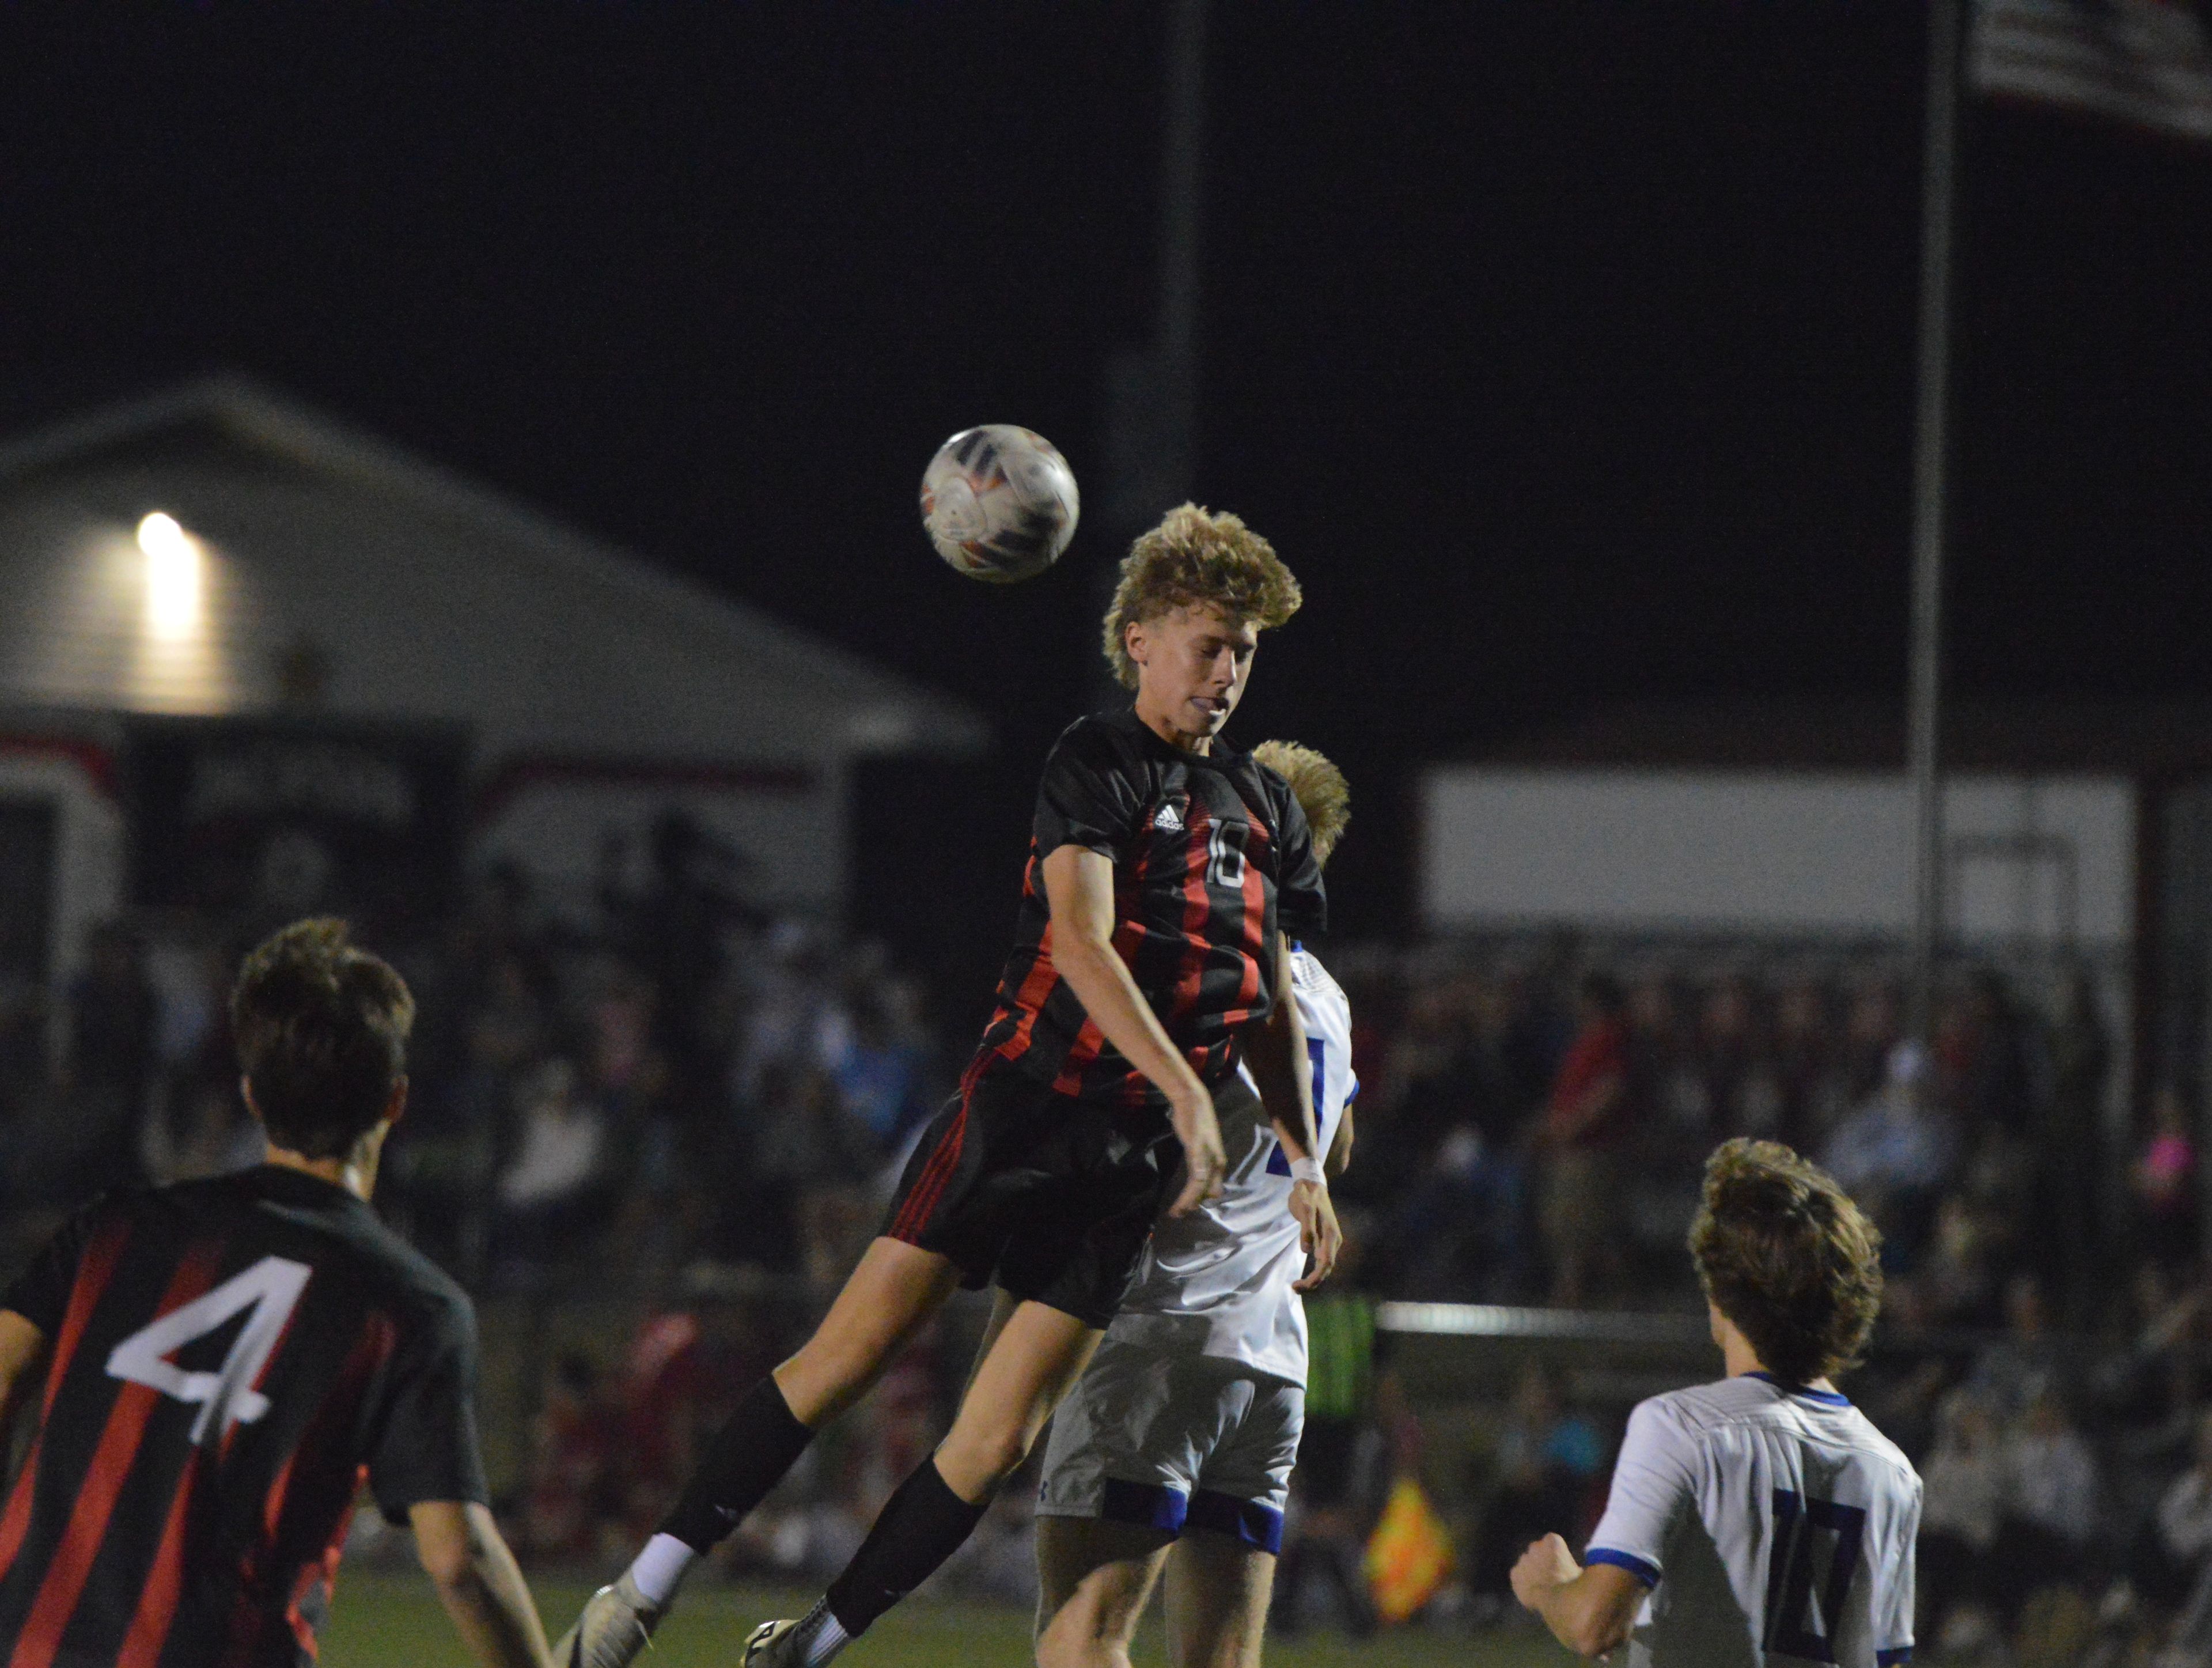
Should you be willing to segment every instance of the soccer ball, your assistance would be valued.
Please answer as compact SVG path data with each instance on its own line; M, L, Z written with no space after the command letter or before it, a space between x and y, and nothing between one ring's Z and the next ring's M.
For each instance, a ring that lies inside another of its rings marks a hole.
M942 445L924 473L920 498L923 525L939 556L960 573L994 583L1010 583L1033 577L1051 565L1067 547L1080 514L1077 483L1065 459L1049 442L1032 431L1011 424L985 424L957 433Z

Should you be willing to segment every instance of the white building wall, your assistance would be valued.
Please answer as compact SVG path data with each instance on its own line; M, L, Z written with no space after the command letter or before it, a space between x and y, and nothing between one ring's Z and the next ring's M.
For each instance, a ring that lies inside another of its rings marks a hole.
M1911 805L1908 784L1893 774L1491 768L1434 767L1422 786L1421 898L1428 923L1441 929L1563 922L1618 930L1901 936L1911 920ZM1949 929L1966 938L2118 946L2135 935L2136 800L2132 782L2119 777L1969 775L1951 778L1945 796Z

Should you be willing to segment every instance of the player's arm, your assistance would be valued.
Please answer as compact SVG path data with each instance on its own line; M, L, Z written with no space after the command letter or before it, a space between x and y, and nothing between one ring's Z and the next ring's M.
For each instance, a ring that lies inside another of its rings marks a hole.
M1341 1111L1337 1129L1324 1162L1325 1172L1333 1178L1342 1176L1348 1169L1354 1146L1354 1103L1347 1101Z
M1629 1570L1610 1562L1578 1566L1563 1537L1553 1532L1532 1543L1512 1569L1510 1580L1515 1595L1521 1604L1539 1615L1561 1645L1585 1659L1604 1656L1626 1641L1647 1589Z
M422 1501L408 1508L420 1561L464 1642L483 1668L550 1668L550 1653L542 1623L522 1575L486 1507L471 1501Z
M1111 861L1086 847L1064 843L1048 854L1042 865L1050 917L1052 966L1067 983L1108 1041L1168 1099L1172 1125L1184 1149L1188 1180L1169 1214L1182 1214L1220 1192L1226 1157L1210 1094L1165 1032L1112 942L1116 923Z
M43 1330L26 1317L12 1310L0 1308L0 1474L5 1470L6 1438L22 1401L36 1385L46 1353L46 1338Z
M1285 1154L1293 1167L1291 1209L1300 1226L1302 1246L1311 1258L1310 1268L1295 1287L1302 1291L1320 1285L1334 1268L1342 1238L1320 1166L1310 1072L1302 1068L1309 1055L1303 1018L1291 995L1291 954L1287 936L1278 934L1277 1000L1267 1019L1244 1032L1246 1059Z

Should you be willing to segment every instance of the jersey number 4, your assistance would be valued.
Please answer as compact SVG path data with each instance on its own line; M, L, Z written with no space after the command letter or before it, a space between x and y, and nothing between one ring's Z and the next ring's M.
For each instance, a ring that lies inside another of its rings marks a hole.
M269 1410L270 1402L254 1387L311 1276L309 1265L270 1255L200 1297L161 1317L116 1344L106 1365L109 1375L149 1386L171 1397L200 1406L190 1435L196 1445L226 1433L232 1424L256 1422ZM251 1312L217 1372L187 1371L169 1358L189 1343L214 1332L249 1307Z
M1776 1488L1772 1493L1772 1544L1769 1557L1765 1649L1777 1655L1819 1663L1835 1663L1833 1628L1842 1612L1860 1558L1866 1510ZM1814 1583L1819 1564L1826 1564L1816 1610Z

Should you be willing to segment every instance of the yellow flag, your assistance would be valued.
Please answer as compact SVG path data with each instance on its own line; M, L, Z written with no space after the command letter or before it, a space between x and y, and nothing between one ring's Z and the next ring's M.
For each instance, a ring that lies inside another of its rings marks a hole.
M1403 1476L1395 1483L1364 1553L1364 1568L1376 1616L1388 1623L1403 1621L1420 1610L1437 1592L1451 1570L1454 1555L1449 1533L1417 1482Z

